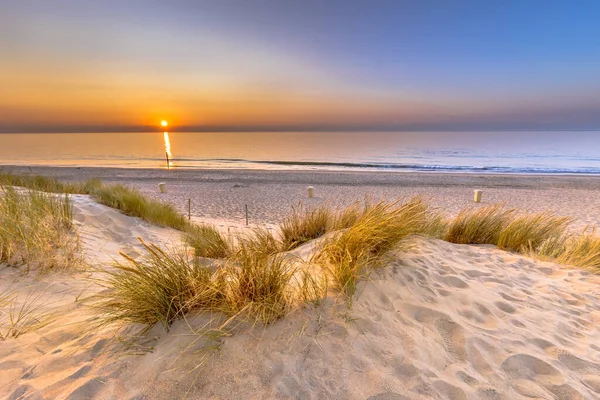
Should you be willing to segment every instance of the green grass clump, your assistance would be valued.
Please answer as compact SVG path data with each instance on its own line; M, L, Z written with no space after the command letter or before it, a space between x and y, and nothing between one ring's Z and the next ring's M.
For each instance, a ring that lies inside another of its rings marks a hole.
M58 196L35 191L18 191L7 185L0 190L0 263L6 263L10 265L25 265L28 271L32 266L41 272L52 270L73 268L81 262L77 238L72 229L72 221L73 207L68 195Z
M34 190L53 193L84 194L88 193L85 184L77 183L65 183L61 182L56 179L35 175L17 175L2 173L0 173L0 186L18 186L28 188Z
M227 292L229 305L232 313L245 313L254 319L265 324L270 323L286 315L292 304L292 299L290 290L292 277L295 271L289 259L281 254L270 256L250 251L242 245L241 248L229 264L227 272L228 288Z
M301 206L296 208L293 208L291 213L280 225L281 238L282 246L285 251L290 250L323 235L328 231L332 218L332 212L325 206L309 209L305 209Z
M220 233L218 229L213 226L205 224L199 225L188 225L184 234L183 239L186 244L194 249L195 255L201 257L221 259L230 257L233 253L233 242Z
M391 203L379 202L368 208L351 227L334 235L332 239L325 241L316 257L317 261L325 265L331 276L336 289L345 294L348 299L352 297L356 288L357 281L369 273L369 267L376 267L385 255L397 246L400 241L409 235L421 232L429 217L426 206L421 198L415 198L405 203Z
M501 233L511 222L514 214L514 210L505 210L502 205L491 205L476 209L470 208L462 210L449 224L444 239L449 242L460 244L497 244Z
M167 253L155 245L142 242L147 254L139 261L123 254L125 261L116 263L113 269L105 270L99 283L107 289L94 297L91 304L100 314L98 320L99 325L118 324L141 324L145 326L142 332L146 331L158 322L167 329L175 319L183 317L187 313L194 310L209 310L220 309L224 300L223 287L224 281L218 277L218 272L210 267L201 265L190 259L184 249Z
M564 217L558 217L551 213L547 212L521 215L515 218L502 230L498 238L497 244L499 248L519 252L536 251L542 243L556 238L557 239L562 237L571 219Z
M119 210L127 215L136 217L161 226L166 226L181 230L187 228L187 220L176 211L174 207L168 204L148 199L136 190L120 185L103 185L100 180L94 178L84 182L64 183L52 178L39 176L0 174L0 186L19 186L42 192L77 194L89 194L100 203Z
M181 230L185 229L189 225L184 216L178 213L172 205L148 199L135 189L130 188L120 185L113 185L107 186L101 185L94 188L90 194L100 203L119 210L125 214L131 216L138 217L156 225L170 227Z

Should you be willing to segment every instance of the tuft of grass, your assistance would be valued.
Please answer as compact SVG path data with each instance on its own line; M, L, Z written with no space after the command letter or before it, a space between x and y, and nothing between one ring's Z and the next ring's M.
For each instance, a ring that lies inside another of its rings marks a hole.
M334 214L331 224L331 230L338 230L345 229L349 228L355 224L365 212L370 208L370 204L366 198L362 206L357 202Z
M44 192L57 193L80 194L86 194L87 192L84 184L78 183L65 183L61 182L56 179L37 175L16 175L4 173L0 173L0 186L18 186Z
M368 268L378 266L382 259L388 252L396 247L400 241L409 235L421 232L429 217L426 206L422 199L418 197L412 199L405 203L396 202L392 203L379 202L369 207L352 226L334 236L329 240L325 241L316 257L317 261L325 265L331 276L336 289L342 292L349 300L353 296L358 281L370 272Z
M265 256L271 256L284 251L284 247L281 241L266 227L256 227L248 234L238 236L237 240L240 248L244 249L244 251Z
M290 250L323 235L328 231L332 218L332 214L330 210L324 206L308 209L304 209L301 204L297 207L294 207L290 215L281 223L280 228L282 245L284 251Z
M73 206L68 195L60 196L34 191L19 191L10 186L5 186L0 192L0 261L12 265L25 265L28 272L31 267L35 267L39 272L61 269L71 269L81 263L78 240L72 229Z
M233 244L231 240L223 235L218 229L213 226L205 224L199 225L194 224L186 227L183 239L186 244L193 248L196 256L209 258L222 259L230 257L233 253Z
M542 243L554 239L558 239L562 237L568 225L572 220L566 217L557 217L553 213L543 212L542 213L521 215L513 219L500 233L497 244L500 249L515 251L519 252L536 251Z
M314 272L306 269L301 271L300 272L300 295L303 302L311 304L315 307L317 307L326 299L328 292L328 279L327 275L315 276Z
M184 216L179 214L174 207L169 204L148 199L136 190L120 185L103 185L99 179L94 178L84 182L64 183L55 179L40 176L0 174L0 186L19 186L42 192L76 194L89 194L100 203L119 210L127 215L136 217L161 226L166 226L181 230L185 229L188 223Z
M105 270L98 282L107 289L92 298L91 306L100 312L97 322L101 325L122 324L143 324L142 334L159 322L167 329L175 319L180 318L192 310L212 310L221 308L224 297L223 286L225 281L219 276L219 271L199 264L190 259L186 250L182 249L166 252L153 244L146 244L140 239L146 251L142 259L136 260L122 253L124 261L115 263L114 268Z
M228 282L228 301L232 313L246 313L252 318L265 324L271 323L287 314L292 304L292 299L290 291L290 283L295 271L289 259L280 254L269 256L254 252L242 246L228 266L227 274Z
M597 235L595 230L589 231L586 229L578 235L564 235L560 237L552 237L546 240L534 251L528 254L550 260L563 264L575 266L581 268L587 269L595 273L600 273L600 236Z
M470 208L464 209L450 222L445 235L444 240L452 243L463 244L497 244L501 233L511 222L514 214L514 210L505 210L501 204L487 206L476 209Z
M141 218L156 225L170 227L181 230L187 229L188 223L184 216L178 213L172 205L152 200L145 197L137 190L120 185L113 185L107 186L95 184L90 193L98 202L105 205L119 210L127 215Z
M51 316L40 311L43 301L43 293L39 293L35 295L30 292L19 305L17 301L17 295L13 292L7 292L5 293L0 293L0 340L5 340L9 338L17 338L24 334L35 331L47 325L51 322Z

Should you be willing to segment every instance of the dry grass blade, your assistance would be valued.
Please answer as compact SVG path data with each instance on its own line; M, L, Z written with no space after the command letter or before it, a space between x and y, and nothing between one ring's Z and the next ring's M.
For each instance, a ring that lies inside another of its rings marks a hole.
M42 305L44 304L43 293L34 294L30 293L20 303L18 297L15 293L10 292L8 293L0 294L0 340L5 340L9 338L17 338L21 335L35 331L47 325L51 322L51 315L46 313L41 312Z

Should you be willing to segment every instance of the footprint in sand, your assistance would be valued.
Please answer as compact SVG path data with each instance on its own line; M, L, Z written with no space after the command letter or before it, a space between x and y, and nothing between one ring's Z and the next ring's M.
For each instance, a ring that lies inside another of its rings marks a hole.
M562 384L563 378L561 372L551 365L544 361L536 357L526 354L521 353L509 357L501 364L501 368L511 377L515 379L528 379L539 383L556 384Z
M450 356L457 361L464 362L466 358L465 355L465 346L466 342L465 338L464 329L458 324L450 320L444 319L435 320L435 326L442 338L444 347Z

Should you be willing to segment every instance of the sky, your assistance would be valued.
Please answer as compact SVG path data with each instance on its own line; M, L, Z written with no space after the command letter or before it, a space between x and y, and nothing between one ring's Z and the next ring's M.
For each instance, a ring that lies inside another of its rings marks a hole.
M528 129L600 129L600 0L337 0L126 0L0 0L0 132L141 131L155 128L163 118L178 130L479 130Z

